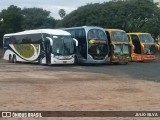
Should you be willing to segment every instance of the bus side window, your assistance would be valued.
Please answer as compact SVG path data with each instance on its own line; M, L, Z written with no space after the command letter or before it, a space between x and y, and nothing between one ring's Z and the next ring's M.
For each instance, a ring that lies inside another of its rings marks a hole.
M19 35L15 36L15 37L17 45L18 44L22 44L22 41L24 37L24 35Z
M5 46L6 46L10 44L16 44L16 39L13 37L6 37L8 38L4 38L4 42L5 40L4 45Z
M31 34L33 35L29 35L30 39L31 39L31 43L36 44L41 43L42 39L41 34Z
M139 42L139 39L137 35L131 35L132 40L133 44L135 42Z
M86 39L85 30L83 29L79 29L75 30L75 37L78 41L78 50L84 58L87 58L87 53L86 55L87 51L87 48L86 43L87 45L86 41L87 43Z
M141 54L141 45L139 39L137 35L131 35L133 45L135 46L134 52L138 54Z
M31 43L31 38L30 40L27 36L22 39L22 44L27 44Z
M4 38L5 43L4 41L4 46L7 46L12 43L12 39L10 38Z
M75 32L73 30L71 30L67 32L70 32L72 38L75 38Z
M130 36L128 35L127 35L129 43L130 41Z

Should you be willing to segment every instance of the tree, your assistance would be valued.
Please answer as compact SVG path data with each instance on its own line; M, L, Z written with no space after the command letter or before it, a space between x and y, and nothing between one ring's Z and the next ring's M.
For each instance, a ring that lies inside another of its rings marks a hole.
M60 9L59 12L59 14L62 20L64 17L65 17L66 13L64 9Z
M3 11L0 13L0 21L1 19L0 24L0 47L2 47L3 41L2 41L3 39L3 35L7 33L12 33L21 31L22 29L21 25L22 21L21 9L16 6L12 5L8 7L8 9L1 10Z
M150 32L155 36L157 36L160 32L159 28L160 16L159 18L160 11L156 4L148 0L130 0L130 1L106 2L101 4L95 3L97 4L88 4L84 6L80 7L76 10L67 15L66 17L57 24L57 27L65 27L84 26L84 25L99 26L105 28L117 28L122 29L128 32ZM150 28L150 27L152 26L152 32Z
M23 20L22 26L23 30L35 29L44 28L54 28L56 23L56 20L52 17L50 15L50 11L43 10L42 8L25 8L22 10Z
M57 23L57 27L72 27L77 26L92 25L100 25L101 20L100 22L99 19L100 18L102 17L98 14L100 13L99 10L100 8L99 4L88 4L88 5L80 7L76 10L65 16L62 21L59 21L58 25ZM98 20L97 18L98 16Z

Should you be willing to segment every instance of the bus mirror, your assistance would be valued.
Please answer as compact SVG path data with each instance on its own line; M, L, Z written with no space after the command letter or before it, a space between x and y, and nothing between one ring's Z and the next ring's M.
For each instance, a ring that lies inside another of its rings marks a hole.
M51 47L53 45L53 41L50 37L46 37L46 40L47 38L50 42Z
M76 48L78 45L78 40L74 38L73 38Z

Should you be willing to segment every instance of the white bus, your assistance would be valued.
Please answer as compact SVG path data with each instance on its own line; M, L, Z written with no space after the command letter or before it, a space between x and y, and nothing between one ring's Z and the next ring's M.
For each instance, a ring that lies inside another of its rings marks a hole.
M72 37L76 39L78 42L77 51L75 57L75 61L78 63L107 63L108 61L109 46L108 45L107 36L103 28L99 27L91 26L84 26L80 27L64 28L61 29L66 31L70 33L71 33Z
M29 30L21 32L9 34L5 34L4 37L3 41L4 57L5 60L9 60L9 62L30 62L42 64L49 64L47 65L56 64L73 64L74 62L74 43L70 33L67 32L62 30L52 29L39 29L37 30Z

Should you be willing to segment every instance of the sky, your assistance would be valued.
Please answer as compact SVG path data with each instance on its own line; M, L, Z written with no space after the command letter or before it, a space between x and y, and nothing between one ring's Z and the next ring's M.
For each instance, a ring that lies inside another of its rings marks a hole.
M60 19L58 12L60 9L64 9L65 10L67 14L81 6L86 5L88 3L101 3L111 1L109 0L0 0L0 11L4 9L7 9L10 5L14 5L23 9L24 8L33 8L31 7L44 8L42 9L47 10L51 12L51 14L50 15L56 19Z

